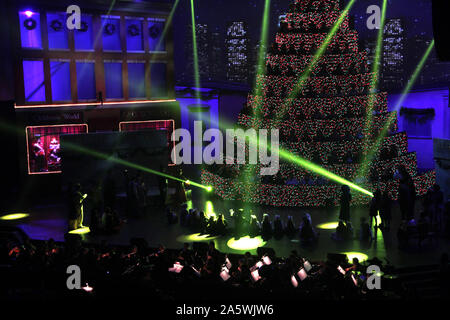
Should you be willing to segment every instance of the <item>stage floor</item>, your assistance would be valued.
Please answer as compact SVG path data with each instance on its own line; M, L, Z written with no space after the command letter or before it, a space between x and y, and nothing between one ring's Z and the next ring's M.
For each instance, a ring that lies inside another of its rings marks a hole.
M432 242L427 240L419 248L416 240L411 239L409 248L400 250L398 246L396 233L400 220L400 214L396 206L393 210L393 218L390 232L383 232L378 229L374 241L369 245L364 245L358 240L343 242L337 242L330 238L335 229L321 229L317 227L322 224L337 222L339 208L326 209L277 208L269 207L254 207L253 211L260 218L263 213L268 213L272 218L278 213L285 222L287 216L292 215L296 224L299 224L304 212L310 212L313 223L319 233L319 241L315 246L305 247L301 245L298 238L290 240L285 237L279 240L271 239L264 245L275 250L278 256L288 256L291 250L295 250L303 256L314 261L325 259L328 253L356 252L365 254L370 258L376 257L380 259L386 258L391 264L398 267L437 264L442 253L450 251L450 241L442 238ZM84 241L98 243L102 240L106 240L110 245L129 245L129 239L139 237L144 238L150 246L155 247L162 244L171 249L182 248L184 242L192 242L186 239L192 232L178 224L174 225L168 225L163 208L151 207L143 218L129 218L117 235L100 235L96 236L89 234L83 235ZM45 240L52 238L58 241L63 241L67 228L66 210L64 205L54 205L52 206L36 206L32 208L28 219L22 222L19 220L15 223L33 239ZM218 250L228 253L244 253L248 251L255 255L256 249L239 251L228 247L227 243L232 236L213 238ZM208 205L213 207L215 212L228 214L229 208L240 209L240 204L214 200ZM358 232L360 217L369 215L366 207L352 208L351 219L356 232ZM197 208L204 209L207 204L201 201L194 201L193 206ZM85 225L89 225L89 217L85 217ZM417 213L421 208L421 204L417 204Z

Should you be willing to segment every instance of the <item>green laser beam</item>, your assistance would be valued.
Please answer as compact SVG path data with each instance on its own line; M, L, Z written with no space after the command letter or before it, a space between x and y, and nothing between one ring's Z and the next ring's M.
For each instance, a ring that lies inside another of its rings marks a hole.
M258 51L257 70L257 75L261 75L265 74L265 67L264 69L265 61L265 57L268 39L269 22L270 14L270 0L265 0L263 16L261 28L260 39L260 43L259 41L260 46ZM262 86L257 84L256 79L255 80L255 90L256 94L260 93Z
M102 159L109 161L129 167L138 170L170 179L176 181L181 182L210 191L212 190L212 187L203 185L190 180L185 180L163 173L146 167L132 162L121 159L112 155L110 155L97 151L78 145L72 144L74 143L65 142L63 147L67 147L70 149L78 152L83 153Z
M65 142L63 147L66 147L72 150L90 155L98 158L103 159L142 171L160 176L176 181L183 182L190 185L201 188L209 192L212 191L212 187L203 185L193 181L181 179L137 164L124 160L114 156L110 155L68 142ZM25 135L25 132L21 130L17 127L1 120L0 121L0 130L9 133L14 133L20 136Z
M409 94L416 81L426 62L436 42L433 40L428 47L412 75L407 85L404 89L400 98L397 102L388 119L382 129L377 139L366 155L362 162L364 166L361 170L361 175L364 175L367 171L370 165L373 160L375 152L379 147L383 139L384 139L396 116L397 112L404 101Z
M372 78L368 103L367 110L364 132L363 144L363 148L367 149L368 147L372 125L373 116L372 113L375 100L375 91L377 87L379 79L379 74L381 55L381 50L383 43L383 37L385 21L386 14L387 0L383 0L382 13L380 25L380 29L378 30L377 45L376 44L375 58L372 67L372 74L375 74L376 76ZM364 166L367 164L362 164L356 176L357 177L361 177L365 173Z
M266 72L265 63L266 50L268 41L269 22L270 14L270 0L265 0L263 16L261 28L260 41L259 43L260 45L258 52L257 71L257 75L255 79L254 90L256 96L260 96L262 89L262 82L258 85L257 81L258 77L264 76ZM253 126L254 128L257 124L256 118L257 120L260 116L260 110L259 105L255 108L255 118L253 122Z
M195 85L198 90L196 90L196 96L197 100L200 100L200 92L198 91L200 88L200 79L199 72L198 57L197 40L196 33L195 16L194 1L190 0L191 6L191 13L192 35L193 55L194 73L194 77Z
M178 4L180 0L176 0L165 22L164 28L162 32L161 36L157 43L155 47L155 51L159 51L159 47L160 48L162 43L165 39L167 33L171 25L171 24L173 17L174 14L177 8ZM154 56L152 56L152 57L150 60L151 62L154 61Z
M254 90L254 95L259 96L262 91L262 84L257 82L258 77L262 76L266 74L265 60L266 56L266 52L268 40L269 26L270 12L270 8L271 0L265 0L264 5L264 9L262 17L260 37L258 54L257 59L257 74L255 79ZM241 181L246 184L251 182L251 177L255 175L253 166L250 170L244 171L242 176L235 177L237 178L241 178ZM258 105L255 109L255 118L254 116L252 127L255 127L259 124L257 120L260 116L260 105L259 107L260 100L255 100L258 101ZM248 204L245 204L246 209L248 210Z
M352 6L353 6L356 0L351 0L347 5L336 22L334 24L331 30L315 54L312 60L306 69L302 74L286 99L282 106L280 111L277 116L275 122L281 120L300 90L308 79L312 71L320 60L332 39L337 32Z
M373 197L373 193L357 185L352 182L345 179L315 164L280 147L278 149L279 157L291 163L299 166L314 173L324 177L339 184L346 185L350 188L372 197ZM249 143L260 148L264 148L272 153L272 149L271 145L259 140L251 135L245 136L245 132L239 137L245 141L247 137ZM240 131L235 131L237 135ZM217 124L220 129L221 125Z

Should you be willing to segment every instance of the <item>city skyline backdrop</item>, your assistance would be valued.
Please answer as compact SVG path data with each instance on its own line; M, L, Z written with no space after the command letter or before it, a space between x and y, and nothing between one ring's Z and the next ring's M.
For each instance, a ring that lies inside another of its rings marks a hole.
M254 80L254 72L264 6L264 0L194 0L201 82L205 84L229 82L251 87ZM400 58L396 52L385 54L391 60L382 69L382 74L390 74L385 82L382 76L383 89L395 91L402 89L428 44L433 39L431 0L388 0L386 16L386 24L392 24L401 31L400 35L392 36L401 43ZM180 0L173 19L175 74L178 85L193 85L191 18L190 1ZM368 51L369 57L378 31L366 28L366 21L369 16L366 12L367 7L374 4L381 6L383 0L358 0L354 5L349 14L359 35L361 49ZM416 86L445 87L449 85L450 63L439 62L434 52L433 52ZM279 16L285 14L293 0L271 1L268 46L273 43L278 27ZM230 39L230 30L233 24L241 26L244 35L240 35L242 41ZM244 55L245 64L242 60L236 65L228 67L230 54L236 63L238 57ZM384 41L384 51L393 49ZM344 7L347 1L343 0L340 5ZM233 54L233 50L241 51ZM241 47L244 42L246 49ZM392 60L393 55L397 58Z

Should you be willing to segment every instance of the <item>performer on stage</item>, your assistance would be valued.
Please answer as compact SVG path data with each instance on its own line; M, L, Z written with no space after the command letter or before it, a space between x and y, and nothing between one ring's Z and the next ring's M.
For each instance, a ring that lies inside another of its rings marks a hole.
M350 192L350 188L346 185L341 186L342 194L340 200L340 206L341 204L339 219L345 222L346 222L350 221L350 203L352 199L351 193Z
M83 222L84 214L83 202L87 198L87 194L83 194L81 191L81 185L77 184L74 191L72 193L71 197L71 201L69 211L70 214L69 219L69 229L74 230L83 227L82 222Z

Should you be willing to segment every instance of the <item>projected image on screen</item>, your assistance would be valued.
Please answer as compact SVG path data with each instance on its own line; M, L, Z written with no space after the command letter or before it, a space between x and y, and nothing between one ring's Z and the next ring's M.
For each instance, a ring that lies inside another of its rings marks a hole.
M53 173L57 173L61 172L60 138L61 134L74 134L87 133L87 125L83 124L79 125L62 125L26 127L26 134L28 150L28 174Z

